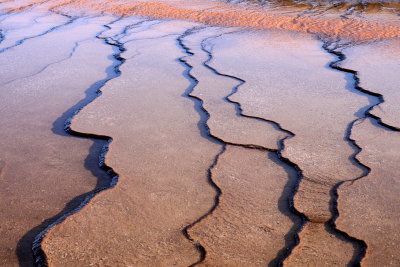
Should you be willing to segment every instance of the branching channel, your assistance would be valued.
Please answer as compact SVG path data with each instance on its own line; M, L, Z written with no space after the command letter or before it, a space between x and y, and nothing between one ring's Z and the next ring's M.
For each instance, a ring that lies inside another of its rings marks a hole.
M355 151L351 157L351 159L356 166L363 170L363 174L354 179L340 182L333 187L331 191L331 205L332 219L326 224L332 232L352 242L355 247L356 251L350 263L353 266L360 266L361 262L365 256L368 247L365 241L353 237L338 229L335 223L336 219L339 217L338 204L338 190L341 185L346 182L352 182L367 177L371 171L371 168L360 161L357 156L362 150L355 140L351 138L353 127L359 123L363 122L366 118L370 118L376 121L376 123L388 129L388 130L399 131L399 129L393 126L383 123L380 118L370 113L372 109L384 102L383 96L381 94L367 90L361 87L357 71L341 67L340 65L347 57L338 49L340 48L338 44L340 40L334 42L320 38L323 43L323 49L337 58L328 65L333 69L340 71L350 75L354 81L354 90L355 90L367 96L372 98L369 105L360 110L360 114L357 119L353 120L348 126L345 136L345 141L346 139Z
M215 199L214 205L209 211L194 222L183 228L183 232L186 237L195 244L199 251L201 256L198 262L192 264L195 265L205 260L206 254L205 248L187 234L189 229L211 214L218 207L220 195L224 193L213 181L211 175L211 170L216 164L220 155L225 151L226 145L231 145L244 147L250 149L256 149L264 151L275 152L279 159L284 165L294 169L298 175L295 183L291 185L293 194L287 200L287 204L290 211L296 216L300 217L300 223L293 226L290 232L290 237L286 235L286 247L279 252L276 259L269 264L272 266L279 266L290 254L292 250L299 242L298 234L306 221L306 217L295 209L293 205L293 198L302 176L302 171L297 165L281 155L281 153L284 149L284 143L286 139L296 136L291 132L282 128L279 123L261 118L243 114L240 104L229 99L229 97L236 93L238 89L245 81L237 77L221 73L208 64L213 60L212 51L207 49L205 44L209 38L216 38L224 34L222 34L204 39L201 43L201 49L208 55L208 59L202 65L210 70L216 75L227 77L236 80L238 83L224 99L226 101L235 105L236 111L236 115L250 119L254 119L273 125L275 129L285 133L287 136L278 141L278 149L274 149L251 144L240 144L228 142L217 136L211 134L210 130L207 124L210 114L203 106L203 100L191 93L199 82L189 71L194 68L185 60L185 56L178 59L187 68L186 75L192 85L189 91L184 95L192 99L197 103L201 105L201 110L207 118L203 122L203 126L206 130L208 136L214 139L222 144L223 148L216 157L214 162L208 170L209 181L217 193ZM188 56L195 56L189 47L184 44L185 37L201 29L195 27L186 31L181 35L177 39L178 44Z
M105 156L108 151L109 145L112 141L112 138L108 136L77 132L71 129L71 122L72 118L66 119L64 131L73 136L106 141L99 157L99 167L108 175L109 179L108 185L96 188L92 191L85 194L79 205L68 210L64 210L59 214L52 218L52 222L47 224L46 228L39 233L35 238L32 247L36 267L37 266L48 266L46 256L42 248L42 241L46 234L54 227L62 222L68 217L78 212L96 195L105 190L112 188L117 184L118 178L118 174L109 166L105 162ZM95 38L103 39L106 44L118 48L114 55L115 61L112 66L113 68L113 72L108 74L107 78L98 82L91 88L92 90L79 108L75 111L74 116L78 114L85 106L89 104L101 95L101 90L107 82L120 76L121 75L120 68L125 61L125 60L121 55L125 50L123 44L114 40L109 42L108 38L100 38L101 34L112 28L109 26L119 20L120 18L103 27L107 28L98 34Z

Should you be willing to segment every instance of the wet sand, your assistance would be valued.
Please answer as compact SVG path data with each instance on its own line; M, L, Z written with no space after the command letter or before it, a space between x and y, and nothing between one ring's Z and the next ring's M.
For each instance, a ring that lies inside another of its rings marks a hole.
M361 264L367 266L397 266L400 261L394 248L399 243L397 181L398 109L396 104L399 61L398 40L400 25L396 16L397 4L358 6L352 3L331 8L300 3L287 5L236 4L204 1L130 2L118 1L17 1L0 3L3 13L0 17L0 61L4 67L0 69L1 151L0 158L1 264L5 266L90 266L196 266L340 266Z

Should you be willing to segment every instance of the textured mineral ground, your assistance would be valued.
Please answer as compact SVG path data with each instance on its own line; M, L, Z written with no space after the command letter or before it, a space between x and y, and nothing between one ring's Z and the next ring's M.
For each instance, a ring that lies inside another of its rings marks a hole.
M400 167L400 5L399 1L351 0L302 1L260 0L227 1L219 0L0 0L0 266L368 266L400 266Z

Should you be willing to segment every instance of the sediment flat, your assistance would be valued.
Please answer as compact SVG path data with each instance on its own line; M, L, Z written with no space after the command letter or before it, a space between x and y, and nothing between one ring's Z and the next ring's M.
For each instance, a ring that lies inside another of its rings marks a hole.
M268 4L228 1L110 1L17 0L0 2L0 128L0 207L0 253L2 266L353 266L396 266L400 264L396 249L399 242L398 153L400 127L398 101L399 44L400 28L398 3L366 1L362 4L350 1L335 6L330 2L315 4L289 1L285 4L270 0Z

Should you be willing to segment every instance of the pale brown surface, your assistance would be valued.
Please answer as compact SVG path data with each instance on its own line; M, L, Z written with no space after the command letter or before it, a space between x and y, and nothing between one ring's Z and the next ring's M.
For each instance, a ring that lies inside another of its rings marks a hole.
M194 221L208 211L213 205L213 200L216 193L207 182L207 170L213 162L216 155L221 149L221 145L212 142L201 136L197 124L201 118L194 109L192 100L181 96L190 84L182 74L184 67L175 60L184 55L175 42L176 35L168 37L135 41L127 44L127 56L138 53L133 59L127 61L121 68L122 75L117 79L110 81L103 90L103 95L81 112L73 122L73 130L100 134L114 137L106 160L120 175L118 185L113 189L100 194L80 213L71 217L53 231L44 244L45 251L54 266L68 266L97 264L109 266L173 266L187 266L197 261L200 256L193 245L179 230ZM191 24L179 22L166 22L152 28L154 33L161 35L170 34L181 34Z
M192 86L184 72L187 68L177 60L183 56L194 68L191 72L199 82L191 95L200 98L210 116L207 123L212 135L226 142L276 150L278 140L287 135L267 122L238 116L233 104L223 100L240 81L218 75L203 66L208 54L200 49L202 39L222 34L205 42L215 58L210 64L221 72L247 81L231 99L240 102L245 114L275 121L296 135L286 140L283 155L300 167L305 175L295 196L294 207L310 219L300 233L300 243L285 262L285 266L345 266L355 253L352 245L326 232L324 223L331 218L329 207L329 192L336 183L358 177L362 171L349 160L354 151L345 139L347 126L368 103L365 96L352 92L352 76L330 69L327 64L336 59L321 49L321 43L305 32L324 34L355 41L400 36L399 19L389 10L372 12L358 8L344 15L345 9L328 11L323 8L261 8L206 1L112 1L18 0L0 5L12 14L0 18L0 29L10 29L0 47L6 47L21 38L35 35L55 25L61 25L69 19L65 16L42 16L48 11L73 15L109 13L128 16L141 15L161 19L184 19L189 21L147 20L121 35L123 28L146 18L128 17L114 23L111 29L100 36L126 42L125 63L121 68L122 75L106 85L102 96L84 109L73 122L73 129L86 133L111 136L113 141L105 162L121 175L116 188L101 193L81 211L53 229L42 243L51 266L154 266L189 265L197 261L200 254L180 230L208 212L214 205L215 190L207 181L207 172L223 146L208 136L203 126L206 116L184 93ZM33 228L59 212L69 201L95 187L97 179L108 180L97 167L100 144L87 139L67 138L62 130L64 117L74 112L70 108L85 96L84 91L106 76L105 68L111 65L111 53L117 51L94 37L112 17L79 20L50 34L30 40L19 47L0 54L0 103L2 134L0 162L0 207L3 212L0 216L2 266L17 266L16 243L21 242L17 248L22 264L31 264L30 250ZM204 266L243 266L265 265L287 246L284 238L295 237L290 230L296 218L286 205L292 189L286 182L298 179L291 168L284 170L279 160L268 152L229 145L213 172L213 177L222 191L221 202L214 212L196 225L189 233L206 248ZM364 147L359 159L374 170L371 175L351 185L345 185L340 193L339 229L367 242L368 248L363 264L370 266L400 265L396 249L399 242L397 165L398 141L394 135L370 126L356 126L353 137ZM343 51L350 57L342 65L358 71L362 87L383 94L386 102L372 112L397 128L398 122L398 39L388 39L383 42L362 45ZM241 28L239 33L226 34L239 29L209 27L182 39L195 55L189 57L176 41L177 37L193 27L207 26L189 22L270 29L287 29L301 33L272 30L254 31ZM38 21L30 10L34 4L41 4ZM68 55L76 46L75 56ZM388 182L382 185L381 176Z
M347 58L341 65L346 68L356 70L360 81L360 86L366 90L383 95L384 102L370 112L381 119L383 123L400 129L400 69L400 39L390 39L378 42L370 43L345 49L344 52Z
M0 50L11 46L16 44L19 40L36 35L40 34L53 27L61 24L66 22L67 18L53 14L49 12L27 11L28 12L14 13L1 19L0 24L0 29L2 30L2 34L5 36L4 40L0 44Z
M304 178L295 197L295 207L312 221L317 222L325 222L330 219L329 203L330 197L329 192L333 185L342 180L354 179L362 172L347 159L354 151L344 139L347 126L355 118L354 113L361 107L367 104L366 98L346 90L345 74L324 67L335 58L325 53L320 47L321 43L310 37L287 33L269 32L256 32L254 33L232 34L223 36L213 40L215 60L210 64L222 72L242 78L247 82L230 98L241 103L245 114L259 117L279 122L283 128L293 132L296 136L285 141L286 147L282 154L303 169Z
M312 267L327 266L348 266L348 264L352 258L353 254L353 248L351 244L341 240L326 231L324 224L318 223L312 223L310 222L305 225L300 234L300 243L292 252L292 253L284 263L284 267L308 266Z
M31 77L45 68L49 64L68 58L76 42L91 39L93 39L94 35L102 30L102 25L87 25L87 21L80 19L74 23L67 25L68 19L62 16L52 14L50 17L54 21L49 25L48 23L40 24L34 29L29 28L24 32L28 36L34 36L47 31L52 27L60 26L59 30L54 31L47 35L25 41L22 46L17 46L0 54L0 64L7 65L7 68L0 68L0 76L1 78L0 85L9 86L12 81L26 77ZM5 33L5 43L8 39L10 33L11 37L15 31L11 30ZM64 40L64 36L69 36L68 40ZM91 34L84 33L86 31L91 32Z
M32 73L52 62L62 60L70 53L76 41L89 37L91 40L80 44L73 57L50 66L40 74L19 80L0 86L1 164L7 168L1 171L0 185L1 189L0 200L0 266L18 266L18 261L16 253L17 245L21 264L28 266L32 265L31 245L34 235L39 233L38 229L28 233L33 228L59 213L69 201L82 194L91 190L96 186L97 178L106 178L97 167L97 155L100 151L101 145L90 140L66 137L63 129L65 119L60 116L72 116L73 111L64 113L86 96L85 91L96 81L106 77L105 70L112 62L106 57L113 52L99 40L93 39L94 34L102 30L103 19L91 19L91 25L69 30L69 34L55 32L44 37L28 41L23 45L0 54L0 64L7 64L8 68L1 68L0 77L1 81L13 79L11 72L14 68L14 78L19 78L27 73ZM55 51L46 49L47 43L61 34L63 38ZM29 52L34 54L24 57ZM19 66L21 71L15 70ZM89 150L93 152L89 156Z
M296 209L305 214L311 222L323 223L329 220L331 216L329 205L330 197L330 191L334 185L340 181L357 178L362 172L348 159L354 151L344 139L347 126L355 117L354 113L361 107L367 104L366 98L358 95L347 90L345 76L341 73L325 67L333 58L322 51L320 42L306 36L295 36L288 33L259 32L255 33L231 34L210 41L214 46L214 61L210 64L221 72L239 77L247 81L231 99L241 103L245 114L260 117L278 122L284 128L293 132L296 136L285 141L285 149L282 154L301 168L305 177L301 181L294 199L294 205ZM313 238L300 240L305 242L304 246L311 247L320 254L321 260L325 257L330 258L329 254L316 243L308 243L309 240L323 239L326 235L321 235L316 232ZM298 253L299 258L304 256Z
M370 174L366 177L351 183L346 183L339 188L339 212L340 216L337 221L338 228L357 238L364 240L368 245L366 258L361 262L363 266L400 266L400 256L398 252L398 246L400 243L400 203L399 196L400 186L399 173L398 169L400 158L399 152L400 148L400 133L384 129L372 124L370 120L365 121L355 126L351 138L355 138L362 149L357 158L372 169Z
M204 246L207 252L206 258L202 265L209 266L263 266L277 257L278 251L285 246L284 237L292 225L290 218L286 217L278 207L278 203L288 178L283 168L267 157L277 157L265 152L233 146L228 146L211 173L213 180L223 192L219 204L214 213L196 225L189 232L194 239ZM183 59L194 68L189 72L197 79L198 83L191 94L201 99L204 107L211 116L207 123L210 128L212 135L229 143L252 146L262 147L267 149L276 150L278 140L285 137L285 134L275 129L267 122L238 116L233 104L224 99L240 81L227 77L223 77L214 73L203 65L208 59L208 54L201 49L204 40L223 34L229 34L232 30L216 28L206 28L191 33L183 39L183 43L194 55L188 56ZM296 176L292 169L290 173L292 180ZM287 206L282 206L286 213L290 213Z
M228 77L224 77L213 73L214 72L203 65L208 59L208 54L201 49L202 41L209 38L223 34L228 34L235 29L205 28L189 35L183 38L183 42L194 55L188 56L183 59L194 68L189 72L199 81L191 94L204 102L203 106L211 116L207 123L210 128L211 134L227 143L261 147L267 149L274 150L278 150L278 141L287 135L279 131L270 123L255 119L242 117L238 115L235 105L224 99L232 92L233 88L239 85L240 81Z
M276 159L274 153L228 145L226 150L219 158L218 163L212 170L213 179L217 185L223 192L220 198L220 202L215 212L196 225L190 231L191 236L205 247L207 253L206 260L199 266L265 266L277 256L278 251L282 249L285 245L284 237L294 223L278 209L278 203L289 177L294 178L296 173L291 170L286 172L284 168L276 164L271 158Z
M195 175L203 175L203 179L198 180L198 186L203 180L202 191L210 191L210 186L206 184L205 174L213 159L209 158L208 165L193 164L193 159L186 154L173 164L174 170L167 171L171 158L163 164L159 157L177 153L176 146L186 139L188 134L197 140L182 146L192 149L198 144L201 152L212 156L217 154L216 147L199 136L195 127L187 129L184 136L172 129L186 129L163 117L169 114L175 118L185 115L175 107L183 100L164 96L165 89L184 90L185 86L176 84L177 81L167 80L166 87L152 89L151 76L142 76L139 80L133 79L136 71L147 72L148 64L163 63L159 68L171 70L167 75L174 74L174 59L183 55L173 54L170 47L167 54L158 54L152 45L161 44L165 49L174 44L173 37L150 39L168 34L176 27L183 33L182 23L162 23L149 27L145 22L142 27L147 30L122 38L128 49L124 56L136 55L121 67L122 76L105 87L103 96L84 110L73 123L73 129L84 132L99 128L95 133L114 136L107 162L121 173L121 180L116 188L97 197L88 208L53 230L44 245L50 260L54 265L74 265L78 261L87 264L98 262L115 265L134 264L138 265L169 264L187 265L196 261L194 247L184 238L179 229L197 219L212 207L213 191L200 197L198 193L189 197L181 192L182 188L167 187L157 179L151 186L145 181L162 172L162 180L183 181ZM247 217L247 223L232 221L235 230L249 232L239 239L228 225L219 225L220 232L224 232L225 240L243 246L239 256L228 259L236 250L234 246L217 247L221 243L212 238L212 232L202 230L213 225L213 216L198 225L193 234L194 239L206 247L208 254L205 264L217 265L232 264L265 264L272 260L285 245L284 237L294 223L278 210L278 202L288 178L285 170L269 159L267 152L231 147L227 153L226 174L219 172L217 176L239 173L236 184L221 182L221 188L231 196L235 188L243 187L242 192L238 192L239 197L227 198L227 204L235 208L230 210L223 206L217 208L217 214L230 217ZM229 142L239 142L275 149L278 136L283 135L263 122L236 116L233 105L222 100L236 84L228 83L232 79L217 76L200 64L208 58L200 49L200 40L218 32L218 28L208 32L186 37L184 42L197 54L185 58L195 67L191 72L200 81L193 94L202 98L206 108L211 107L211 132L216 128L221 137ZM161 140L168 149L155 154L146 147L157 145ZM160 202L153 198L154 190L161 190L170 197ZM188 177L177 176L179 168L195 168ZM109 114L121 114L123 103L127 103L128 117L115 117ZM165 215L163 209L185 210L184 213ZM220 126L235 122L238 127L232 132ZM188 209L193 201L203 206L199 211ZM246 183L246 188L240 181L252 173L252 182ZM247 194L252 209L246 208L242 198ZM124 210L108 206L123 202ZM160 114L154 113L155 104L162 109ZM106 224L110 215L119 222L110 221L111 225ZM153 162L161 162L159 171ZM145 107L140 105L144 99L148 99ZM148 163L138 168L138 162ZM143 210L138 218L138 206ZM165 140L165 131L171 136ZM132 146L132 152L128 151L126 146ZM132 203L126 202L128 195ZM253 250L249 256L247 248ZM296 175L291 171L292 180ZM170 126L162 126L164 121ZM110 112L112 107L119 109ZM153 124L158 126L155 132ZM122 231L125 237L119 237ZM250 134L242 135L247 130ZM128 215L124 209L130 210ZM107 259L101 256L107 254ZM257 187L259 192L254 194ZM218 257L221 253L226 256Z

